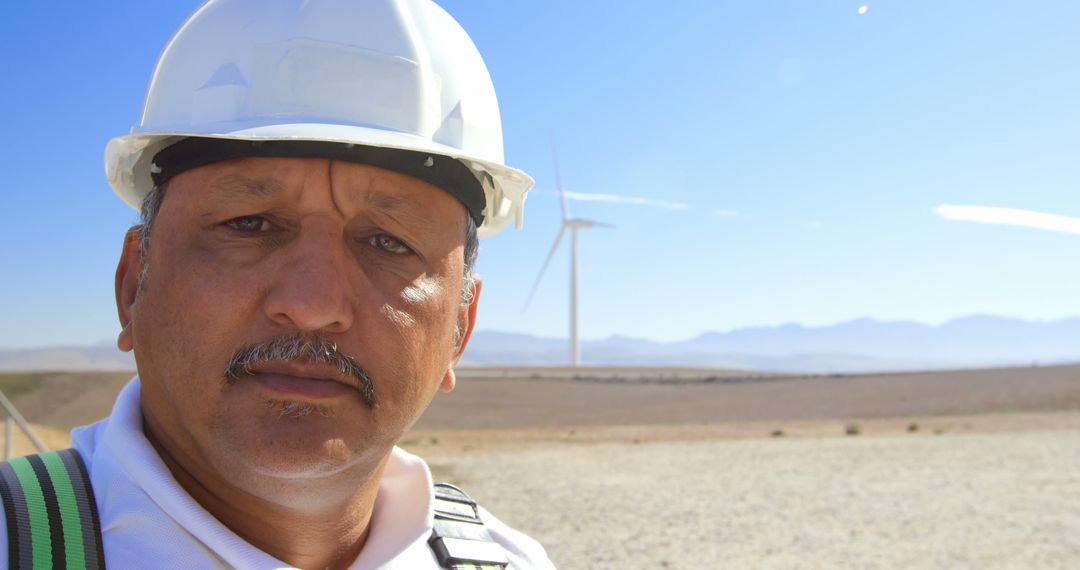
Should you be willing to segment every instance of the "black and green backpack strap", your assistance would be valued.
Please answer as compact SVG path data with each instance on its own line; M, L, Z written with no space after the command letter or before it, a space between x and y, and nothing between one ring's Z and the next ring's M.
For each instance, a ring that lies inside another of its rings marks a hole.
M494 540L481 519L477 503L457 487L446 483L434 483L434 511L433 532L428 541L442 567L453 570L500 570L508 567L509 561L501 545Z
M6 517L8 541L8 569L105 569L105 563L97 508L86 467L78 453L73 448L11 459L0 463L0 493Z

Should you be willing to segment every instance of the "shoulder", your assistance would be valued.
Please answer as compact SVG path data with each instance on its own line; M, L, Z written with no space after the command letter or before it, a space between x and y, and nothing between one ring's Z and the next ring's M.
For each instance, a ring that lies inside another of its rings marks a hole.
M503 547L511 562L511 568L520 569L531 569L546 570L555 568L544 548L539 542L525 534L507 525L481 506L480 514L493 539Z
M540 543L525 534L510 527L480 505L463 490L449 483L434 483L431 487L433 494L433 513L431 537L429 543L437 560L449 559L463 562L509 561L509 568L521 570L546 570L555 568Z

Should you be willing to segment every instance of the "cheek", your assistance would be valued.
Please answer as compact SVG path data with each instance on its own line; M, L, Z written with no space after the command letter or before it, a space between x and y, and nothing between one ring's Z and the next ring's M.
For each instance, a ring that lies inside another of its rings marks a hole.
M428 276L423 276L414 281L411 285L404 288L401 295L405 302L418 307L434 303L442 294L445 288L441 282L436 278Z
M389 360L403 371L407 370L413 380L407 383L420 390L427 390L429 384L440 380L449 364L452 353L453 329L456 317L456 296L450 295L444 280L428 277L421 277L405 288L393 299L385 300L379 308L380 317L387 325L384 335L385 348L396 356Z
M217 270L205 265L198 264L182 265L178 264L167 274L150 274L147 293L163 302L157 303L161 310L167 311L175 325L195 331L203 331L210 334L249 313L260 297L259 281L250 274L238 274Z
M396 298L382 306L381 311L386 318L395 324L402 333L421 334L421 335L436 334L444 324L444 320L447 313L447 287L442 279L429 276L421 276L402 289Z
M416 324L416 319L409 313L403 310L398 309L388 303L381 307L380 312L384 318L388 321L402 334L407 330L413 328Z
M452 305L445 279L428 276L423 276L413 281L410 285L402 289L395 304L386 303L383 307L383 313L408 337L422 337L413 340L429 343L427 349L418 352L422 354L436 352L430 344L444 334L447 324L453 325Z
M144 361L152 355L156 360L154 373L172 376L183 372L184 383L196 389L207 384L200 377L217 374L244 339L232 338L239 331L236 326L252 309L259 296L257 280L241 277L235 273L217 270L198 260L162 257L150 269L136 308L136 356L142 354ZM201 382L190 382L197 377Z

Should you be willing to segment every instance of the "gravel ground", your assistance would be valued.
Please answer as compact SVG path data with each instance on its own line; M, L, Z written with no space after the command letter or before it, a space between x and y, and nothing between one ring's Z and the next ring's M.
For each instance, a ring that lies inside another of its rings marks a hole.
M435 471L460 484L498 517L542 541L559 568L750 568L793 569L808 568L1074 569L1080 564L1080 429L1038 432L795 439L538 445L523 449L428 457Z

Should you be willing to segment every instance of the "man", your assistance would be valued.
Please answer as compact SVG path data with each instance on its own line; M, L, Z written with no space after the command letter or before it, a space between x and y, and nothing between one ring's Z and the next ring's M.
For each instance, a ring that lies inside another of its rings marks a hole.
M478 241L520 217L530 177L503 164L498 108L489 76L471 40L452 18L428 0L210 0L185 23L165 48L151 81L142 117L130 134L110 141L106 153L107 176L119 196L142 210L143 224L128 231L115 278L121 350L133 350L140 374L121 392L111 417L73 433L73 445L86 465L99 516L105 563L114 568L153 567L186 568L425 568L464 563L488 567L551 568L541 546L480 510L481 527L468 500L436 500L424 461L394 447L439 391L454 388L454 369L474 327L481 283L472 271ZM72 557L54 538L51 555ZM432 521L439 504L456 513ZM448 553L463 544L479 555ZM27 545L8 543L12 557Z

